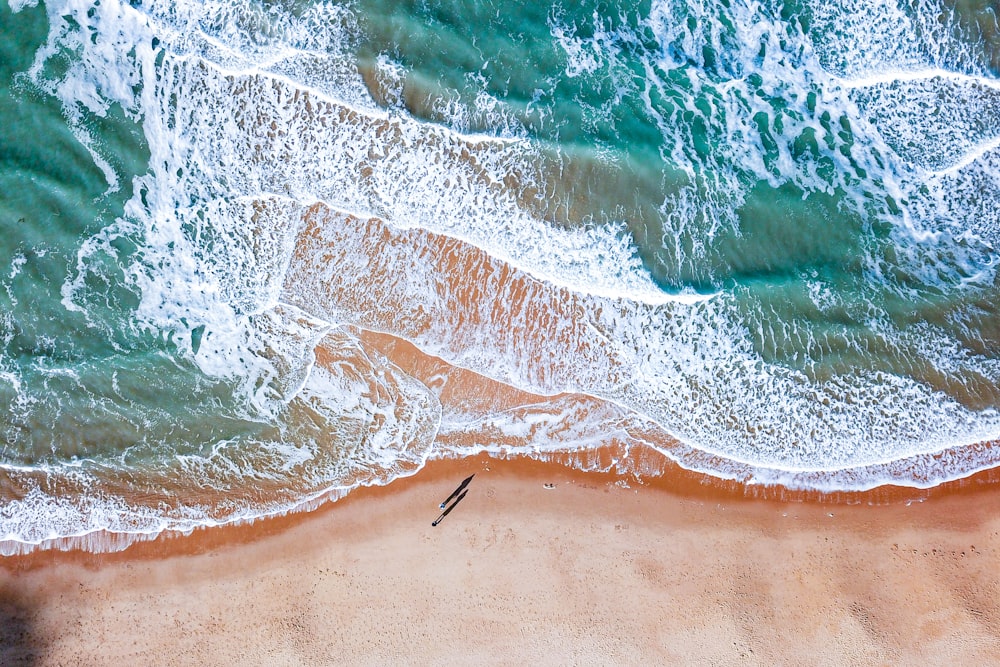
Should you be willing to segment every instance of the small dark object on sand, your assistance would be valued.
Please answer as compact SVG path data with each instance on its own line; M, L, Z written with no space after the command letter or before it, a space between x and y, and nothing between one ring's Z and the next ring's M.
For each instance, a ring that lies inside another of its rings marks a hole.
M454 498L468 486L468 485L475 475L476 474L472 474L464 480L461 483L448 497L444 502L440 503L439 508L444 509L450 501Z
M468 492L467 490L462 492L454 502L448 507L443 512L436 520L432 522L432 526L437 526L457 505L464 497Z

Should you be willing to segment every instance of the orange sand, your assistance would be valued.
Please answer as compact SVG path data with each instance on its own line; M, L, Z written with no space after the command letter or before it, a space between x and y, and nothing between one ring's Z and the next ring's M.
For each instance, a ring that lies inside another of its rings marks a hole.
M677 492L658 487L625 488L610 478L524 460L503 462L482 458L438 463L387 488L364 490L309 514L160 540L108 555L52 552L0 560L0 665L82 665L571 664L984 664L1000 662L1000 490L994 485L953 487L919 502L882 505L748 500L709 485ZM437 505L464 476L476 472L467 497L436 529Z

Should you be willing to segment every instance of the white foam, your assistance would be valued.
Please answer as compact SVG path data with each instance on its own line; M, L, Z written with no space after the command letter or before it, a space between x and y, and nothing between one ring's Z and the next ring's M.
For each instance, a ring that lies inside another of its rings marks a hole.
M824 67L844 78L855 79L878 75L886 70L895 71L900 70L919 71L937 67L954 71L983 74L985 69L982 63L982 46L958 40L953 12L936 0L872 2L868 0L848 0L834 4L816 0L809 3L810 34L816 35L817 47Z
M548 24L552 35L567 56L566 74L571 78L575 78L585 74L593 74L603 67L607 61L603 55L610 49L618 50L614 47L615 40L613 35L598 26L592 35L586 39L570 34L575 28L565 24L564 17L558 14L554 14L549 17ZM595 12L594 20L596 24L599 20Z
M287 417L259 434L215 441L203 452L179 442L143 442L132 446L126 454L46 464L0 466L5 488L17 489L16 496L0 506L0 553L20 553L29 545L100 549L119 548L166 531L187 532L195 528L239 523L311 506L317 499L341 495L355 486L381 484L413 473L424 464L437 429L439 409L431 393L376 354L366 353L348 333L336 330L323 340L326 350L337 353L335 364L314 369L289 404Z
M962 157L953 164L943 169L938 170L935 175L943 176L959 172L971 166L989 154L1000 149L1000 137L990 140L984 141L970 150Z
M976 77L934 76L929 78L895 79L854 91L853 96L860 108L893 151L907 162L929 171L946 171L976 160L1000 139L1000 83Z
M622 223L564 229L537 218L520 198L536 186L543 197L557 189L542 179L542 150L519 135L496 99L479 100L502 138L422 123L398 109L376 109L345 46L356 30L350 8L316 4L301 17L233 2L147 2L140 12L116 0L47 2L52 29L28 76L38 89L58 97L81 141L92 147L83 119L118 107L141 124L152 157L121 220L84 242L62 296L65 308L86 313L86 283L117 238L134 239L142 250L125 270L127 284L141 296L134 325L172 341L180 357L235 386L244 417L267 431L260 438L216 442L210 451L152 452L164 479L197 497L199 488L219 490L226 500L203 506L180 495L175 514L137 504L120 494L92 495L87 483L114 483L91 463L61 467L53 478L77 489L70 498L51 495L27 474L25 503L4 505L0 534L27 544L96 533L145 534L230 522L282 511L335 489L407 475L424 463L434 440L474 431L498 438L509 451L557 451L574 446L596 447L616 438L643 443L642 429L659 429L680 443L662 451L683 465L723 477L859 489L886 479L920 486L993 464L996 455L970 444L1000 437L997 411L975 409L904 373L858 369L824 379L762 359L753 337L803 335L790 323L746 320L732 292L667 294L655 286ZM676 3L656 2L645 25L663 46L645 62L647 110L663 132L663 155L680 176L664 178L664 245L675 247L677 265L697 268L720 232L738 229L737 212L755 181L796 185L808 193L854 192L856 210L889 218L871 192L924 205L890 221L914 254L941 237L947 190L968 183L994 161L995 126L987 121L937 165L865 109L892 108L898 118L917 114L887 94L900 89L961 92L951 114L928 120L932 129L945 118L967 118L966 101L989 102L998 86L974 70L952 73L953 48L938 60L904 45L915 34L895 10L878 17L875 42L837 26L822 44L754 3L732 3L735 43L724 40L716 2L684 6L705 30L689 31ZM453 364L540 394L573 392L603 399L598 408L588 401L443 423L434 393L356 343L340 323L393 333ZM903 333L876 312L865 318L874 338L936 366L951 379L974 373L1000 384L997 362L957 346L948 330L928 325ZM582 42L554 17L549 26L570 58L568 76L582 76L614 64L619 36L602 33ZM973 239L959 278L943 274L941 283L960 281L997 263ZM719 152L699 157L685 113L698 114L711 129ZM705 47L715 48L721 62L714 70L689 68L681 87L669 89L663 73L704 59ZM264 508L241 496L248 478L274 484L277 498ZM385 57L377 65L387 91L397 90L404 73ZM45 65L65 49L74 54L70 68L54 80ZM809 131L817 139L813 157L796 158L792 143ZM839 306L818 281L806 287L818 309ZM309 212L315 202L387 223ZM301 254L308 216L320 219L312 252ZM457 106L443 110L459 128L480 123ZM817 2L816 21L841 21L841 9ZM328 345L333 365L315 365L316 345ZM995 238L997 226L989 221L969 234ZM464 281L448 275L450 264L469 268ZM832 54L856 52L865 62L835 59ZM850 142L837 129L842 120L851 126ZM765 98L787 100L779 112ZM93 148L95 164L111 164Z
M952 443L989 440L1000 432L997 414L969 410L945 395L918 382L883 372L859 372L818 383L805 374L763 362L753 349L743 324L732 316L732 300L725 296L693 305L673 303L660 306L594 297L581 299L560 288L516 274L483 293L464 291L439 272L441 251L415 232L392 235L375 250L365 235L383 233L365 224L348 224L334 217L312 232L315 246L328 249L323 263L317 263L308 249L293 263L286 288L289 297L311 311L333 319L350 318L358 325L399 335L448 362L541 394L572 392L592 394L620 404L658 423L670 434L711 455L751 465L797 471L819 471L874 464L946 448ZM941 359L950 339L947 333L928 326L899 345L914 345L927 359ZM497 259L474 259L474 249L448 248L448 256L482 280L505 271ZM962 365L1000 380L995 364L972 355ZM421 270L406 269L405 281L397 272L412 255L426 258ZM378 282L376 287L353 269L352 261L361 262Z
M900 83L917 83L935 80L941 80L960 86L982 86L996 89L1000 89L1000 82L994 81L985 77L947 70L939 67L928 67L926 68L909 70L901 69L873 72L865 76L852 79L836 77L842 87L847 89L868 88Z
M646 66L648 111L661 127L665 160L688 175L688 182L668 194L663 207L665 248L682 239L695 250L686 257L679 251L675 261L692 265L688 272L698 275L698 263L711 257L711 241L720 231L739 233L736 212L757 179L776 187L791 183L808 193L845 194L861 217L877 216L890 225L900 225L917 239L940 226L915 219L904 207L919 193L929 171L951 170L977 161L995 145L999 123L996 99L1000 83L976 61L976 54L955 38L948 22L937 26L939 12L931 3L919 4L914 15L893 3L871 4L860 0L851 12L839 4L817 3L807 12L811 30L804 34L797 21L785 22L769 5L733 2L729 10L708 2L655 2L647 24L663 48ZM707 158L695 153L691 121L681 113L703 119L714 151ZM814 153L793 157L793 146L811 134ZM891 198L905 209L901 218L880 198ZM710 68L702 54L713 50L717 62ZM850 138L842 136L841 122L850 126ZM681 108L666 116L661 112L679 104ZM765 130L758 128L758 118L766 118ZM781 109L772 108L771 100L781 100Z

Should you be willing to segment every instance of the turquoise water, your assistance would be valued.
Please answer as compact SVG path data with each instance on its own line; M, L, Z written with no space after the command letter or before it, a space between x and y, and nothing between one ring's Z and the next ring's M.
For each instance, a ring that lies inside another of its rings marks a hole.
M284 512L417 471L428 458L479 452L567 455L589 469L598 449L617 443L722 478L824 490L868 489L886 483L927 487L998 465L1000 429L1000 34L994 2L601 2L186 2L75 0L41 3L12 0L0 7L0 307L0 539L9 553L71 537L90 549L116 548L141 537ZM448 392L449 371L434 376L404 371L364 340L364 330L393 334L442 361L540 396L518 405ZM624 473L656 475L637 455L613 463Z

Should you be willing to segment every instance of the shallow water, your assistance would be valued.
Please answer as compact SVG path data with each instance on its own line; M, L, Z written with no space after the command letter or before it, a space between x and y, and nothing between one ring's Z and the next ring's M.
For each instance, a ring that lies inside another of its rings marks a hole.
M658 0L650 3L289 2L9 1L0 12L0 300L0 430L0 537L7 552L63 543L113 549L140 537L280 513L417 471L428 458L477 452L569 454L581 466L655 476L649 453L719 478L827 491L868 489L884 483L928 487L998 465L1000 429L1000 217L1000 36L994 2L710 2Z

